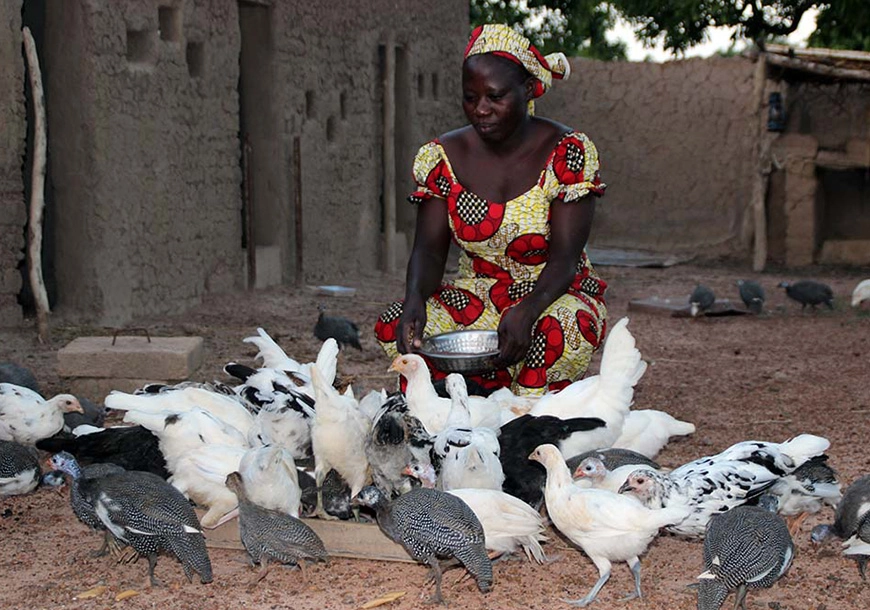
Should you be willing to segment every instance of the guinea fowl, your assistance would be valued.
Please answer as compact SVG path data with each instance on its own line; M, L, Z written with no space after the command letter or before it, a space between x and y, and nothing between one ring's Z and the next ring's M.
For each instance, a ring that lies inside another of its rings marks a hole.
M480 522L468 505L453 495L433 489L417 488L391 501L377 487L367 486L353 499L356 503L374 509L379 526L386 536L403 546L410 556L417 561L430 566L436 589L430 601L443 604L441 589L442 571L439 559L457 559L475 579L481 592L487 593L491 588L493 579L492 564L486 552L484 531Z
M18 495L29 493L40 484L41 472L37 455L33 449L13 441L0 440L0 497Z
M158 437L146 428L137 425L112 427L95 432L78 436L61 432L49 438L38 441L35 447L53 453L65 451L75 456L79 464L108 463L115 464L126 470L151 472L165 479L170 476L164 457L160 450Z
M840 485L837 479L837 473L827 463L828 455L819 455L807 461L789 475L779 479L769 492L777 502L777 512L788 519L790 535L795 536L799 530L802 523L808 515L819 512L825 504L835 508L842 497Z
M696 317L710 309L715 304L715 295L711 289L706 286L698 283L688 299L690 306L690 312L692 317Z
M649 458L654 458L669 441L674 436L681 436L695 433L695 424L676 419L666 412L650 409L628 411L621 433L617 439L613 442L612 447L632 450L642 454Z
M502 490L534 507L538 507L543 499L543 490L546 479L546 471L539 463L529 460L527 456L538 446L544 444L557 444L571 436L574 432L592 430L604 425L603 420L596 418L581 417L564 420L550 415L524 415L501 426L498 440L501 449L500 458L505 477Z
M766 508L759 506L739 506L715 517L709 522L704 542L704 555L705 571L699 576L698 599L698 610L719 610L730 592L737 590L734 607L746 608L745 599L748 588L769 588L786 573L794 556L794 545L784 520L772 511L776 504L773 500L773 505Z
M619 493L633 493L649 507L683 506L691 508L691 515L680 523L668 528L671 532L690 537L703 537L708 522L713 516L745 503L760 495L812 458L823 454L830 444L827 439L809 434L803 434L782 443L747 441L735 444L717 455L700 458L666 473L662 473L647 469L639 469L629 475Z
M270 571L270 561L276 561L283 564L297 564L305 575L305 560L319 561L328 559L328 555L322 541L310 527L297 518L282 512L265 508L251 501L246 492L246 485L241 474L237 471L228 475L225 482L227 487L237 496L239 505L239 530L242 543L253 563L261 565L255 583L261 581Z
M63 414L71 412L83 413L82 408L77 398L68 394L61 394L47 400L34 391L24 387L6 383L0 383L0 440L14 441L31 447L39 440L52 436L61 430L64 424Z
M435 436L432 452L433 459L440 468L439 479L439 488L445 491L460 488L483 488L501 490L505 476L499 459L500 447L497 432L488 427L471 427L471 418L469 410L467 390L463 376L452 372L447 378L446 386L451 398L451 409L444 429Z
M851 306L855 308L859 307L864 302L870 301L870 279L865 279L857 284L852 293L851 302Z
M597 417L603 420L606 426L583 432L577 432L559 443L559 448L563 455L573 456L586 451L611 446L621 435L634 394L634 387L645 372L647 365L642 359L634 338L628 328L629 319L625 317L614 324L607 336L603 347L599 374L575 382L558 392L543 396L531 409L530 415L551 415L564 419L579 417Z
M26 367L10 362L0 362L0 383L6 383L27 388L38 394L41 394L38 382L32 372Z
M747 308L753 313L758 314L762 313L765 300L765 292L761 285L754 281L741 279L736 281L741 299Z
M126 471L93 478L81 478L78 486L82 501L90 505L101 522L117 539L133 548L137 553L148 558L150 583L156 586L160 585L154 574L159 551L168 551L178 558L189 581L195 571L203 584L212 582L212 569L201 528L193 508L180 491L159 477L150 473L131 471Z
M833 311L833 292L829 285L810 280L802 280L794 283L780 282L779 287L784 288L787 296L802 305L802 312L809 304L814 311L817 305L823 304Z
M614 470L626 465L630 465L645 466L659 471L661 467L657 462L638 452L626 449L618 448L606 448L585 452L567 459L566 463L572 473L586 458L593 457L601 461L606 469L610 470Z
M583 489L573 484L568 468L558 449L553 445L541 445L528 457L546 466L547 474L545 493L547 512L556 528L572 542L580 547L593 562L599 571L599 579L587 596L567 603L583 607L594 601L601 589L610 577L612 561L626 561L634 575L635 591L628 599L641 597L641 567L639 558L662 527L678 523L688 515L689 509L683 505L650 510L632 498L597 489Z
M319 312L317 321L314 328L314 336L321 341L325 341L330 338L335 339L341 349L347 346L355 347L358 350L362 350L359 338L359 330L358 325L344 317L330 316L326 315L323 306L318 307Z
M500 557L512 554L522 548L528 559L543 563L546 559L540 544L546 537L544 533L544 520L540 513L518 498L497 490L468 488L451 490L447 492L459 498L468 505L479 519L484 530L486 549ZM422 483L423 487L433 489L436 483L436 474L431 464L412 462L405 468L404 473Z
M859 573L862 579L866 581L866 566L870 557L870 475L865 475L854 481L847 489L837 506L834 523L818 525L812 530L811 539L815 544L819 544L833 537L843 539L843 554L854 557L857 561Z
M83 523L92 529L104 532L104 539L101 548L93 554L98 557L105 555L108 549L117 550L119 544L110 530L105 526L96 513L93 503L83 498L80 488L82 481L125 472L123 468L114 464L94 464L82 467L71 453L62 451L53 455L48 461L48 466L56 471L70 477L70 503L74 514Z

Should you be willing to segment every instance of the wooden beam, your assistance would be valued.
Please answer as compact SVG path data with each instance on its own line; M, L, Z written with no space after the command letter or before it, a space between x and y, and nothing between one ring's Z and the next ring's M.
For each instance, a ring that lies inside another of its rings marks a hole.
M769 64L826 77L836 79L866 82L870 82L870 70L852 69L835 67L820 63L773 54L765 54Z

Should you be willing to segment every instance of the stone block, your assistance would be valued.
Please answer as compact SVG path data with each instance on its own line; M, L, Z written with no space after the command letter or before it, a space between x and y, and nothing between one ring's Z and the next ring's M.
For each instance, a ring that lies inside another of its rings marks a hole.
M79 378L118 379L177 381L188 379L201 365L203 358L203 339L199 337L153 337L150 341L145 337L118 336L113 344L113 337L78 337L58 352L58 374L63 377Z

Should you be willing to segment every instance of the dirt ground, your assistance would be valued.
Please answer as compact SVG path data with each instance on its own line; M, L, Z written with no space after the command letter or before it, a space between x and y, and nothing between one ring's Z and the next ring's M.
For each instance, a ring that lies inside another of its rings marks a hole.
M767 289L769 313L759 316L683 319L632 311L630 328L650 366L635 392L635 408L658 408L697 425L697 434L669 444L659 456L662 465L673 466L720 451L735 442L750 439L781 441L804 431L831 439L830 458L845 484L870 471L867 444L870 434L870 313L849 308L850 291L861 278L857 271L811 269L800 274L829 282L837 295L836 310L803 313L775 285L798 276L781 270L754 276L743 268L709 264L656 269L599 268L609 285L608 302L611 322L627 314L630 299L649 296L685 298L698 280L710 286L719 296L737 299L735 279L753 276ZM117 565L109 558L91 558L102 538L74 519L66 496L41 488L30 495L0 500L0 608L37 610L42 608L307 609L353 609L390 591L405 591L406 595L385 608L420 608L433 589L425 583L427 568L411 564L341 559L311 567L305 584L297 570L276 569L253 591L247 587L252 575L240 551L211 549L215 581L210 585L188 584L176 560L162 556L155 571L166 587L146 588L147 564ZM206 360L195 378L227 380L221 368L229 359L251 364L256 350L240 341L262 325L293 356L305 362L314 358L318 344L311 334L320 301L333 313L351 317L362 326L364 350L341 353L339 374L353 378L357 390L395 386L396 378L386 372L389 363L376 346L371 329L379 311L402 292L401 279L376 276L341 282L359 288L353 299L317 297L312 290L281 289L214 297L184 316L135 321L159 335L200 335L205 338ZM504 609L569 607L560 600L582 598L598 577L595 568L582 553L555 537L544 549L555 559L546 566L511 560L496 564L493 591L484 597L469 580L458 583L456 570L445 577L444 595L451 607ZM841 557L835 545L826 550L812 548L808 536L813 525L833 519L829 510L808 518L796 540L797 554L789 574L771 589L749 593L748 608L833 610L870 608L870 584L860 581L854 562ZM686 587L702 570L702 544L660 535L642 559L644 598L618 607L678 610L695 608L695 595ZM0 331L0 361L18 361L34 370L47 395L66 390L64 380L57 378L55 351L77 336L102 332L55 322L50 345L37 345L31 331ZM610 608L632 589L631 576L627 566L619 563L593 607ZM101 585L107 588L94 598L78 600L76 596ZM139 594L117 602L116 595L132 588Z

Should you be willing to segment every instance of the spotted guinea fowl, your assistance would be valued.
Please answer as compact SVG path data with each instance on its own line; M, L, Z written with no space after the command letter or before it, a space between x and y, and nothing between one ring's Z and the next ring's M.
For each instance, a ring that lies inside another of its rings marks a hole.
M841 488L836 471L827 464L828 455L820 455L810 459L790 474L778 480L769 492L777 502L777 512L787 518L790 534L795 537L802 523L809 514L817 513L826 505L835 508L842 497Z
M36 443L37 448L53 453L65 451L75 456L79 464L84 465L99 463L108 463L115 464L126 470L151 472L165 479L171 476L166 467L166 461L160 450L158 436L139 425L112 427L79 436L62 432Z
M28 388L7 383L0 383L0 440L8 440L31 446L39 440L52 436L62 429L64 425L63 414L71 412L84 412L77 398L68 394L60 394L48 400Z
M759 506L740 506L716 516L709 522L704 543L704 555L705 571L699 576L698 599L698 610L719 610L730 592L736 590L735 607L745 608L745 599L748 588L769 588L786 573L794 556L794 545L785 522L775 513L776 501L772 499L769 504L763 501L767 496L763 496Z
M810 459L823 454L830 444L827 439L809 434L803 434L781 443L746 441L735 444L718 454L697 459L666 473L662 473L647 469L639 469L630 474L619 493L632 493L651 508L670 506L685 506L691 509L690 516L678 524L667 528L671 532L689 537L702 537L711 517L743 504L764 493L782 478L792 473Z
M481 592L487 593L491 588L493 580L492 564L486 552L484 531L480 522L468 505L453 495L433 489L417 488L391 501L377 487L367 486L353 499L357 503L375 510L379 527L389 538L402 545L413 559L430 566L435 583L436 590L430 601L442 604L441 581L442 571L439 559L455 559L462 563L475 579Z
M753 313L758 314L762 313L765 300L765 292L760 284L752 280L743 280L741 279L736 282L741 299L746 307Z
M150 583L156 586L161 585L154 574L159 551L166 551L176 556L181 563L189 582L196 571L202 583L212 582L212 569L201 528L195 512L188 500L174 487L159 477L150 473L127 471L95 478L81 480L79 486L83 501L90 504L104 526L117 538L148 559Z
M104 532L104 539L101 548L93 554L98 557L105 555L110 548L114 550L119 546L117 540L109 529L105 526L96 512L94 504L83 497L80 487L83 481L125 472L123 468L114 464L94 464L82 467L71 453L61 451L51 456L48 461L48 466L54 470L62 473L70 478L70 503L74 514L83 523L92 529Z
M325 314L325 308L322 306L318 306L319 313L317 321L314 328L314 336L321 341L325 341L330 338L334 338L341 348L349 346L362 350L359 338L359 329L357 324L346 318L335 316L329 316Z
M538 507L543 499L543 490L546 478L546 470L538 463L527 459L528 455L540 444L556 444L570 437L574 432L592 430L604 426L604 421L598 418L581 417L566 419L548 415L533 416L526 414L501 426L498 439L501 449L500 458L505 478L502 487L503 491L522 500L531 506Z
M706 286L698 283L688 299L690 306L690 312L692 317L696 317L710 309L715 304L715 295L711 289Z
M834 297L832 288L825 284L811 280L802 280L794 283L784 282L779 283L779 287L784 288L787 296L802 305L802 312L809 304L814 311L817 305L823 304L832 310Z
M261 581L269 572L271 561L286 564L297 564L305 574L305 560L319 561L328 559L328 555L322 541L310 527L297 518L281 512L264 508L251 501L246 492L246 486L240 473L234 472L226 477L226 485L239 499L239 528L241 540L253 563L261 566L255 582Z
M635 589L630 598L641 597L641 567L639 558L662 527L679 522L689 514L686 506L675 506L658 509L649 509L634 499L603 490L581 488L573 484L568 468L557 447L553 445L541 445L528 457L543 464L547 471L545 494L547 512L556 528L572 542L580 547L593 562L599 571L599 580L585 597L568 603L583 607L594 601L601 589L610 577L612 561L626 561L634 575Z
M866 566L870 558L870 475L865 475L854 481L847 489L837 506L834 523L830 524L824 524L818 525L812 530L811 539L815 544L819 544L831 538L836 537L843 540L843 554L854 557L857 561L859 573L862 579L866 581Z
M33 449L13 441L0 440L0 497L25 494L30 492L39 485L41 474L38 458Z
M32 372L27 368L16 363L8 362L0 362L0 383L7 383L27 388L38 394L41 394L38 382Z

